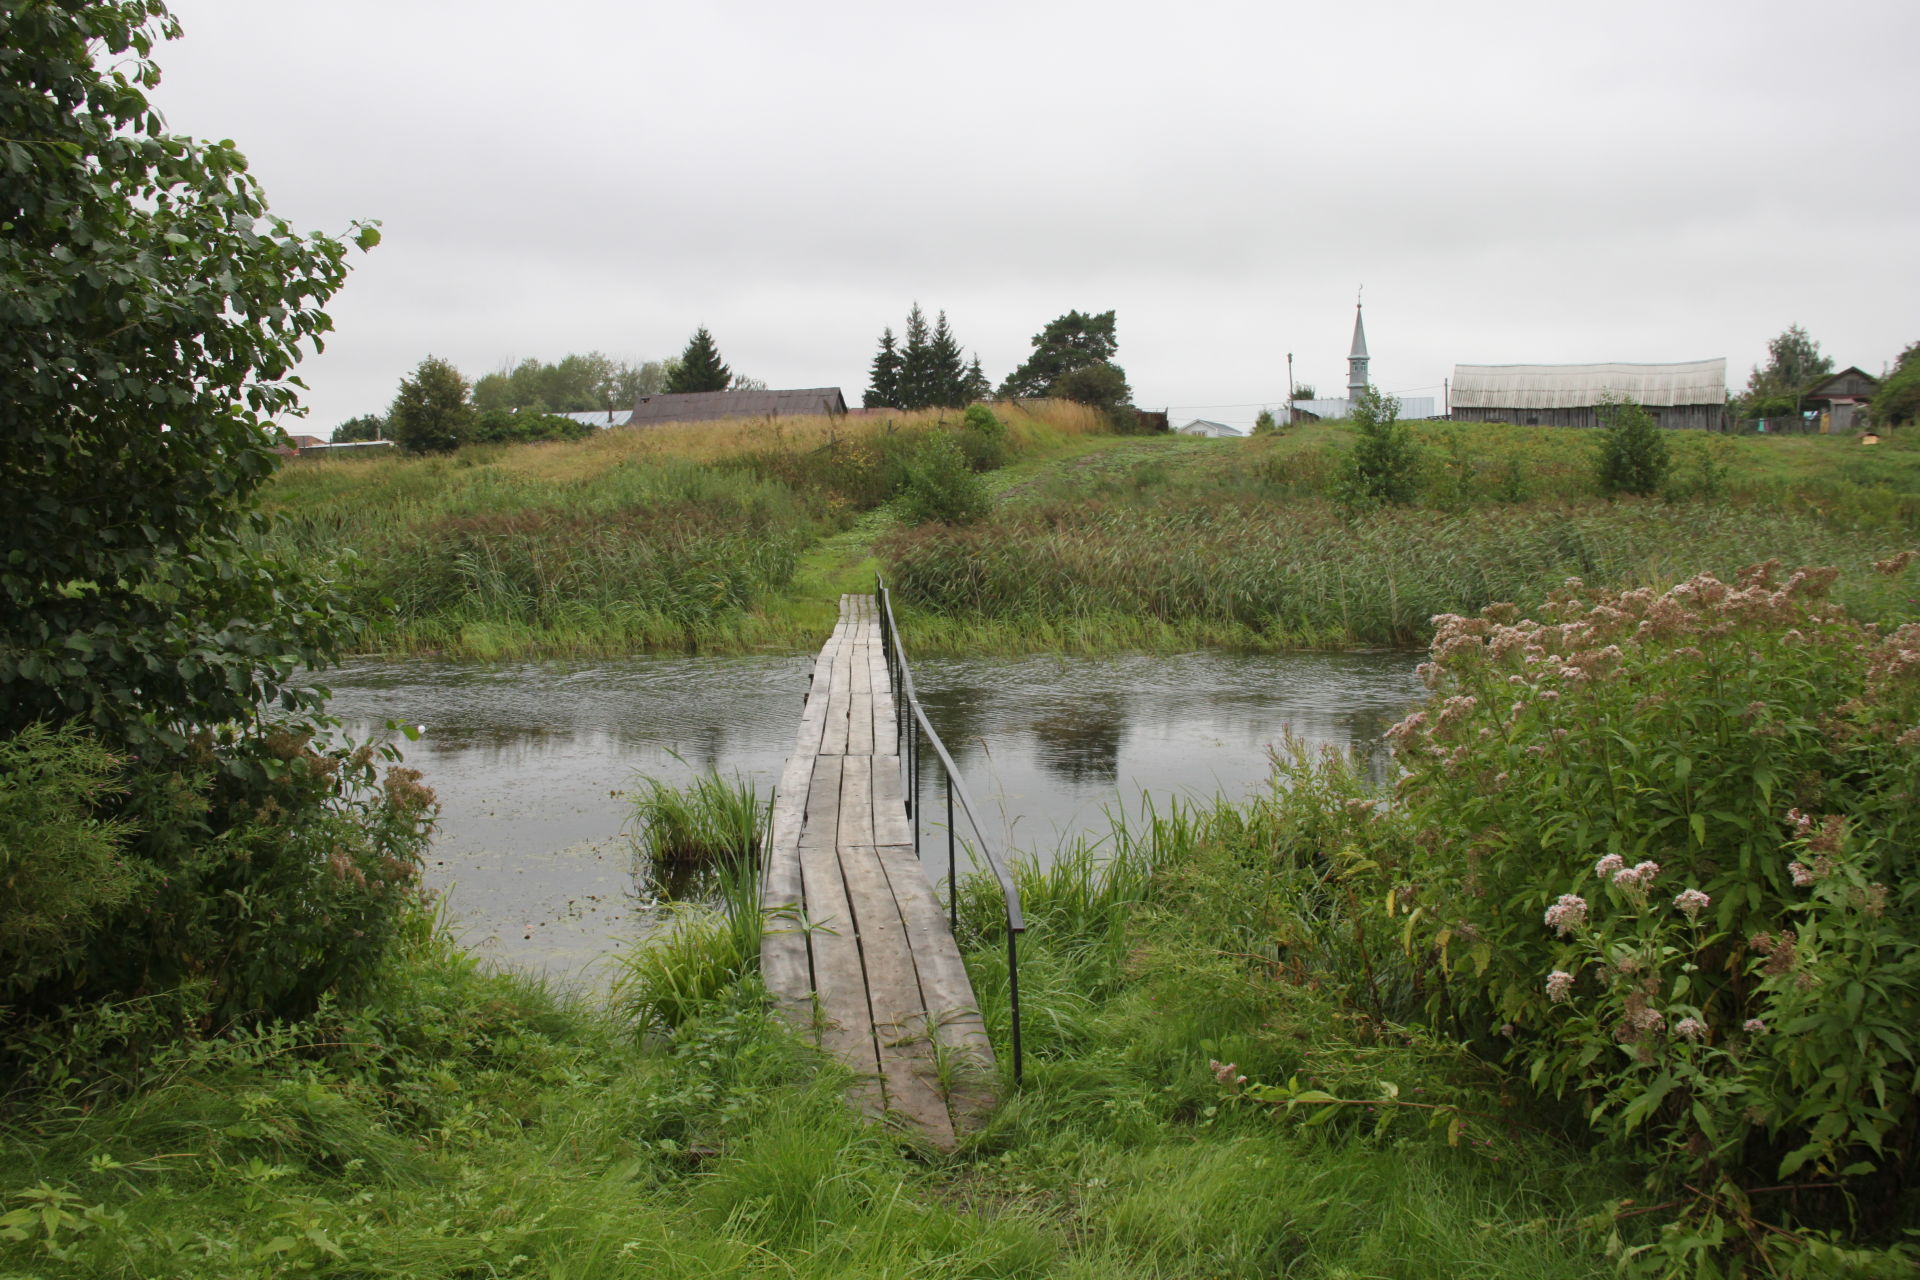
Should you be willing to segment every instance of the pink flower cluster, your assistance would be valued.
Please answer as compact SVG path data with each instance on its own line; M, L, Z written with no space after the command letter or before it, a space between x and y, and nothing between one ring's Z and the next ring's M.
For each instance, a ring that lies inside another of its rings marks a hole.
M1561 936L1566 936L1586 922L1588 904L1584 899L1575 894L1563 894L1547 910L1544 917L1544 923L1555 930Z
M1644 890L1659 873L1660 869L1659 864L1649 860L1645 860L1630 868L1623 867L1612 872L1613 884L1632 891Z
M1568 997L1575 980L1573 975L1566 971L1556 969L1549 973L1545 983L1545 989L1550 1001L1557 1003L1565 1001Z
M1675 1033L1682 1038L1692 1042L1697 1042L1705 1038L1708 1031L1707 1025L1699 1019L1692 1017L1686 1017L1677 1022L1674 1027Z
M1697 920L1700 915L1711 903L1711 897L1700 890L1690 888L1683 891L1674 898L1674 905L1690 920Z
M1223 1063L1217 1060L1210 1060L1209 1066L1218 1081L1223 1085L1234 1086L1245 1084L1247 1080L1246 1076L1237 1074L1237 1063Z

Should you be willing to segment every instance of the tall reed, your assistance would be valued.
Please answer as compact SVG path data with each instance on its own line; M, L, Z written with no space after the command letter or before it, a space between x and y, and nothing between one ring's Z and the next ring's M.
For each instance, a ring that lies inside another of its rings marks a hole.
M1061 623L1073 619L1138 631L1144 619L1171 625L1206 623L1234 629L1253 643L1276 646L1423 645L1435 614L1472 611L1499 600L1534 608L1570 577L1621 585L1663 585L1707 568L1726 573L1767 557L1842 565L1848 572L1837 595L1864 617L1899 621L1920 607L1908 591L1864 569L1899 547L1898 538L1847 536L1808 516L1707 503L1595 502L1485 508L1459 513L1416 509L1351 515L1314 499L1279 505L1252 497L1160 490L1143 500L1105 499L1051 502L1007 510L994 520L962 530L936 526L893 532L877 547L898 598L938 620Z

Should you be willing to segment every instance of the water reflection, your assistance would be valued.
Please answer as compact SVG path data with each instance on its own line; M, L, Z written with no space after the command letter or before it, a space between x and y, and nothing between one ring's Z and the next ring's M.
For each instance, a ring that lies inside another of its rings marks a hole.
M516 966L575 981L653 927L660 893L690 889L637 877L623 829L628 807L622 794L641 773L682 781L711 766L753 779L763 796L774 786L792 743L812 662L810 655L489 665L416 662L359 664L329 673L334 712L362 737L391 719L428 725L428 734L406 752L442 797L442 818L430 857L428 884L447 893L457 928L469 946ZM1043 856L1065 835L1104 829L1103 808L1140 794L1243 795L1265 783L1269 748L1290 733L1311 742L1373 744L1419 693L1412 654L1308 654L1262 657L1198 653L1172 656L923 660L915 676L933 721L953 751L996 839ZM945 872L942 798L929 769L921 778L927 861Z

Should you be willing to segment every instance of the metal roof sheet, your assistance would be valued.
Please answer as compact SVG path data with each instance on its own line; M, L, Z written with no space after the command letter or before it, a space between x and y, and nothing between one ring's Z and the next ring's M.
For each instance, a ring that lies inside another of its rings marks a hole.
M804 416L846 413L847 406L839 387L824 387L807 389L678 393L663 393L638 397L628 425L637 426L665 423L773 416Z
M1561 409L1591 407L1607 394L1645 406L1724 404L1727 398L1725 357L1706 360L1672 363L1455 365L1450 400L1455 408Z

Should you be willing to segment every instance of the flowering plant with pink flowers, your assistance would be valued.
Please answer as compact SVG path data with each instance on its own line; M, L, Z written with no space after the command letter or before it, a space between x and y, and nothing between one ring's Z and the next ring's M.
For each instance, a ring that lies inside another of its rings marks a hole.
M1412 846L1390 900L1416 960L1432 967L1430 1012L1552 1094L1577 1100L1602 1135L1655 1153L1655 1177L1671 1189L1822 1182L1871 1197L1920 1155L1920 673L1920 625L1869 627L1826 597L1834 573L1763 565L1726 582L1704 574L1665 591L1592 592L1573 580L1535 622L1497 605L1475 617L1441 616L1425 674L1433 699L1389 733L1403 771L1386 821Z

